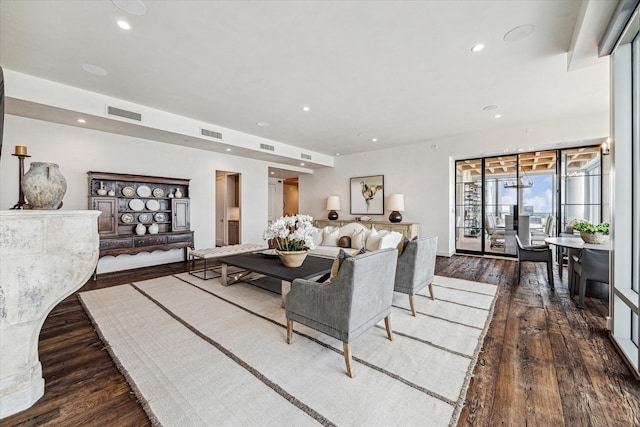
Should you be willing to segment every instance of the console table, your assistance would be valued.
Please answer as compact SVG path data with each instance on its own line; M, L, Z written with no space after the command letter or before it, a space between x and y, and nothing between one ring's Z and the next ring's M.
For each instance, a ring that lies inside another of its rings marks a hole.
M312 224L317 228L323 228L327 226L332 227L341 227L350 223L358 223L370 230L373 225L376 230L385 230L399 232L409 239L419 236L419 223L411 223L405 222L393 223L386 221L366 221L344 220L323 220L315 219Z

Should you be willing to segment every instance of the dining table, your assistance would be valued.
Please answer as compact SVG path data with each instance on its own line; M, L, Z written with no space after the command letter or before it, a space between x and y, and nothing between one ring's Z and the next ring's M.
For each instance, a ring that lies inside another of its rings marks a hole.
M606 251L610 251L610 241L608 238L605 242L598 244L584 242L579 235L567 235L569 236L551 237L545 238L545 242L550 245L567 248L569 251L569 262L568 266L570 275L572 266L572 254L577 253L583 249L590 249ZM563 264L562 260L559 256L558 259L559 277L562 278Z

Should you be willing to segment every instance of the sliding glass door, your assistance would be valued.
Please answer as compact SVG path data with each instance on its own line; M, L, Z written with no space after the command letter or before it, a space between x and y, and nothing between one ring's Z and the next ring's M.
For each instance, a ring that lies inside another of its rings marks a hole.
M594 147L585 147L561 151L561 189L560 212L560 230L565 231L569 223L581 220L586 220L595 224L602 222L602 170L601 151L600 146Z
M462 252L470 252L474 253L483 251L483 238L484 234L482 220L482 190L483 186L482 171L482 159L470 159L456 162L456 250Z
M509 184L517 184L517 155L486 158L484 170L485 174L484 211L484 218L487 241L485 248L485 253L500 254L515 254L514 224L510 219L517 208L518 192L516 187Z
M555 236L565 230L567 222L572 219L584 219L594 222L600 222L602 218L602 171L600 146L561 150L549 150L491 157L460 160L456 162L456 252L517 256L515 237L516 233L524 244L542 244L546 237Z

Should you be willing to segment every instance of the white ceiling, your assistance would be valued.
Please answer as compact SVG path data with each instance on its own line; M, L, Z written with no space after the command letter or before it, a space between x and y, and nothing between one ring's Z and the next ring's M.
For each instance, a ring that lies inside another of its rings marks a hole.
M145 16L127 14L110 1L42 1L0 0L0 64L7 69L57 82L328 155L347 154L426 141L503 126L528 128L535 123L603 113L608 110L608 64L595 56L596 46L618 1L317 1L145 1ZM533 24L536 30L527 39L505 43L503 37L509 30L525 24ZM105 68L109 75L100 78L81 70L85 62ZM115 24L125 18L133 27L128 33ZM470 50L478 42L487 46L477 54ZM498 105L497 111L482 111L486 105ZM256 126L261 120L271 124L267 127ZM568 51L574 64L569 72Z

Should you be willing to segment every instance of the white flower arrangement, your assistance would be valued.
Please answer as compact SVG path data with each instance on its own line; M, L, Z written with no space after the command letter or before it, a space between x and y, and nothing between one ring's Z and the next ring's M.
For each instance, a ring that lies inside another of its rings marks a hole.
M263 234L263 239L268 240L275 239L277 251L294 251L311 250L315 248L315 243L313 238L313 234L315 230L312 223L313 219L311 216L298 214L294 216L283 216L272 222Z

